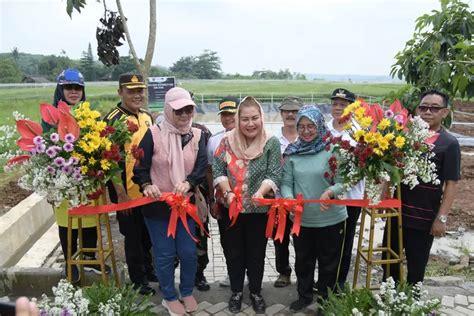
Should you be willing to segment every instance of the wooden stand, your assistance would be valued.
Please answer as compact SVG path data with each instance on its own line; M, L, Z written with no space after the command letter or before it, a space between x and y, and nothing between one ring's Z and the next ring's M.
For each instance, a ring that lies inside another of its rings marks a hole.
M72 282L72 265L77 265L79 269L81 281L84 277L84 270L83 265L95 264L100 265L102 280L105 284L108 284L108 275L105 269L105 263L108 258L111 258L112 269L115 279L116 286L120 286L119 276L118 276L115 256L109 218L108 214L103 215L101 220L101 214L92 214L90 215L68 215L68 227L67 236L68 240L67 251L67 271L68 281ZM86 217L94 217L96 221L97 237L97 248L83 248L82 223L82 219ZM78 224L78 239L79 241L77 251L72 255L72 224L74 218L77 218ZM101 226L103 224L105 225L107 237L108 247L104 247L104 243ZM96 259L90 260L84 258L84 253L92 252L96 253ZM107 203L105 190L101 197L103 204Z
M357 285L361 257L366 263L367 267L366 284L366 288L375 289L379 287L371 287L371 274L373 265L387 265L387 272L389 275L390 269L390 264L399 264L400 268L400 281L403 281L403 243L402 220L402 209L401 208L363 208L362 213L357 252L355 263L353 283L353 287L354 289ZM378 218L383 218L387 220L387 243L386 247L376 247L374 238L375 220ZM391 244L391 217L396 217L398 226L393 229L398 229L399 246L398 249L392 249ZM364 248L362 245L364 234L365 222L366 216L370 216L370 226L368 247ZM386 253L386 259L374 259L374 253L378 253L376 252ZM397 199L401 199L400 187L398 184L397 189Z

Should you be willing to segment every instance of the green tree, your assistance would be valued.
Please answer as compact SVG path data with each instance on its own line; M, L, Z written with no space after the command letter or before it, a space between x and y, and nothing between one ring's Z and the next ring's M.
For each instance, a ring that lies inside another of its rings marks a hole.
M40 62L38 66L38 70L40 75L46 76L50 81L56 81L57 75L62 71L67 68L72 67L76 67L75 62L70 59L66 56L58 56L50 55L44 57Z
M192 56L185 56L187 57L182 57L177 60L169 69L176 77L190 79L197 78L194 72L195 67L196 63L196 57Z
M0 83L16 83L21 82L22 78L22 73L20 69L15 61L12 57L4 57L0 58Z
M440 89L453 97L458 93L463 97L470 98L474 96L474 47L472 43L472 37L474 30L474 11L469 10L469 5L459 0L440 0L441 10L432 10L430 14L424 14L416 20L415 32L412 39L407 42L404 49L396 54L396 61L391 70L391 75L400 79L405 79L407 83L414 87L405 89L399 93L407 92L410 96L404 96L407 101L412 102L418 99L419 92L431 88ZM416 103L405 104L413 109Z
M197 78L202 79L217 79L222 77L221 65L221 61L219 57L215 51L208 50L204 50L204 52L196 58L196 62L194 66L194 72Z
M83 51L81 60L80 61L80 67L86 81L94 81L97 79L96 74L96 67L92 51L91 43L89 43L87 52Z

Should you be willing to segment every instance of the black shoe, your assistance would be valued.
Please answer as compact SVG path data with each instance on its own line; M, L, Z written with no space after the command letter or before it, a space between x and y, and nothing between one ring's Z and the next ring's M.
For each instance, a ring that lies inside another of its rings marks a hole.
M252 306L256 314L263 314L265 313L266 305L264 300L261 294L251 294L250 297L252 302Z
M100 264L87 264L89 265L84 265L84 270L89 272L93 272L99 275L102 275L101 267ZM105 266L105 274L110 274L111 270L110 266L106 265ZM95 258L87 256L84 256L84 259L89 260L95 260Z
M133 286L134 289L138 289L140 294L144 296L151 296L156 294L156 293L155 289L154 289L147 284L136 284L136 282Z
M228 303L228 308L231 313L238 313L241 311L242 301L243 295L242 297L242 292L236 292L238 293L233 293Z
M198 290L201 291L208 291L210 290L210 286L207 281L205 277L203 276L201 277L196 277L195 281L195 285Z
M305 299L300 297L299 299L291 303L289 308L291 312L298 312L302 310L308 306L312 303L312 300L308 299Z

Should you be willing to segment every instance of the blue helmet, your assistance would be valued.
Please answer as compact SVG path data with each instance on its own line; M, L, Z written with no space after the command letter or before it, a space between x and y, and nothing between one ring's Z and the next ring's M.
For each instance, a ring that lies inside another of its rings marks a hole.
M83 86L85 85L83 76L77 69L73 68L69 68L61 72L57 78L57 82L59 85L72 84L76 85Z

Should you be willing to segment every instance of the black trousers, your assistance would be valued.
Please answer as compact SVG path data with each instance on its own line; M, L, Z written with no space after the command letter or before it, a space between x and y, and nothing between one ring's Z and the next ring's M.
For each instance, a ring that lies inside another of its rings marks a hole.
M231 224L229 216L229 210L222 205L219 205L221 212L221 217L218 221L217 219L219 229L221 246L222 246L227 268L229 274L229 267L228 250L229 246L227 245L230 243L226 242L226 241L228 237L226 234L226 232L230 225Z
M323 299L328 298L328 289L335 291L337 282L340 264L342 255L345 232L345 226L346 222L343 221L337 224L321 228L301 227L299 236L293 236L296 257L295 268L297 279L297 289L299 297L308 300L313 300L313 284L316 261L318 262L318 295Z
M403 236L403 244L405 251L407 266L407 284L415 284L424 280L424 276L434 238L429 231L416 230L411 228L404 227L402 228ZM388 265L384 265L384 280L390 276L397 282L400 280L400 272L398 264L392 264ZM391 248L397 251L399 246L398 237L398 231L395 218L391 218ZM386 224L383 241L383 246L387 246L387 224ZM386 258L387 257L386 253L383 253L382 258ZM390 266L390 274L388 274L387 267Z
M292 270L290 266L289 259L289 250L290 234L292 223L288 216L286 218L284 237L282 241L278 241L274 240L275 254L275 263L277 272L282 275L289 276L291 275ZM276 228L273 233L276 234Z
M357 224L361 211L361 207L347 207L348 217L346 220L346 236L345 234L343 253L341 263L340 271L337 282L340 288L343 288L345 282L350 268L354 239Z
M97 232L96 227L91 227L87 228L82 228L83 244L83 248L95 248L97 245ZM59 226L59 234L60 242L64 257L67 263L67 247L68 243L67 236L67 227ZM78 246L78 229L72 229L72 240L71 244L72 254L76 253ZM84 253L91 257L95 257L95 253Z
M151 277L155 275L151 250L152 246L150 238L141 211L141 207L131 209L131 214L128 215L123 212L117 212L117 218L119 225L119 231L124 237L124 245L126 261L130 278L133 284L144 285L148 284L148 277Z
M201 228L197 224L196 226L196 236L199 240L197 244L197 261L198 265L196 275L196 279L202 279L204 276L204 271L207 266L209 262L208 252L208 248L207 235L203 232L201 232ZM206 223L203 223L205 230L208 231L208 221L204 222Z
M229 270L231 289L234 293L243 291L245 272L247 272L250 293L255 294L260 293L264 271L265 254L267 242L265 235L267 216L266 214L240 214L234 225L225 230L224 237L227 250L227 262Z

